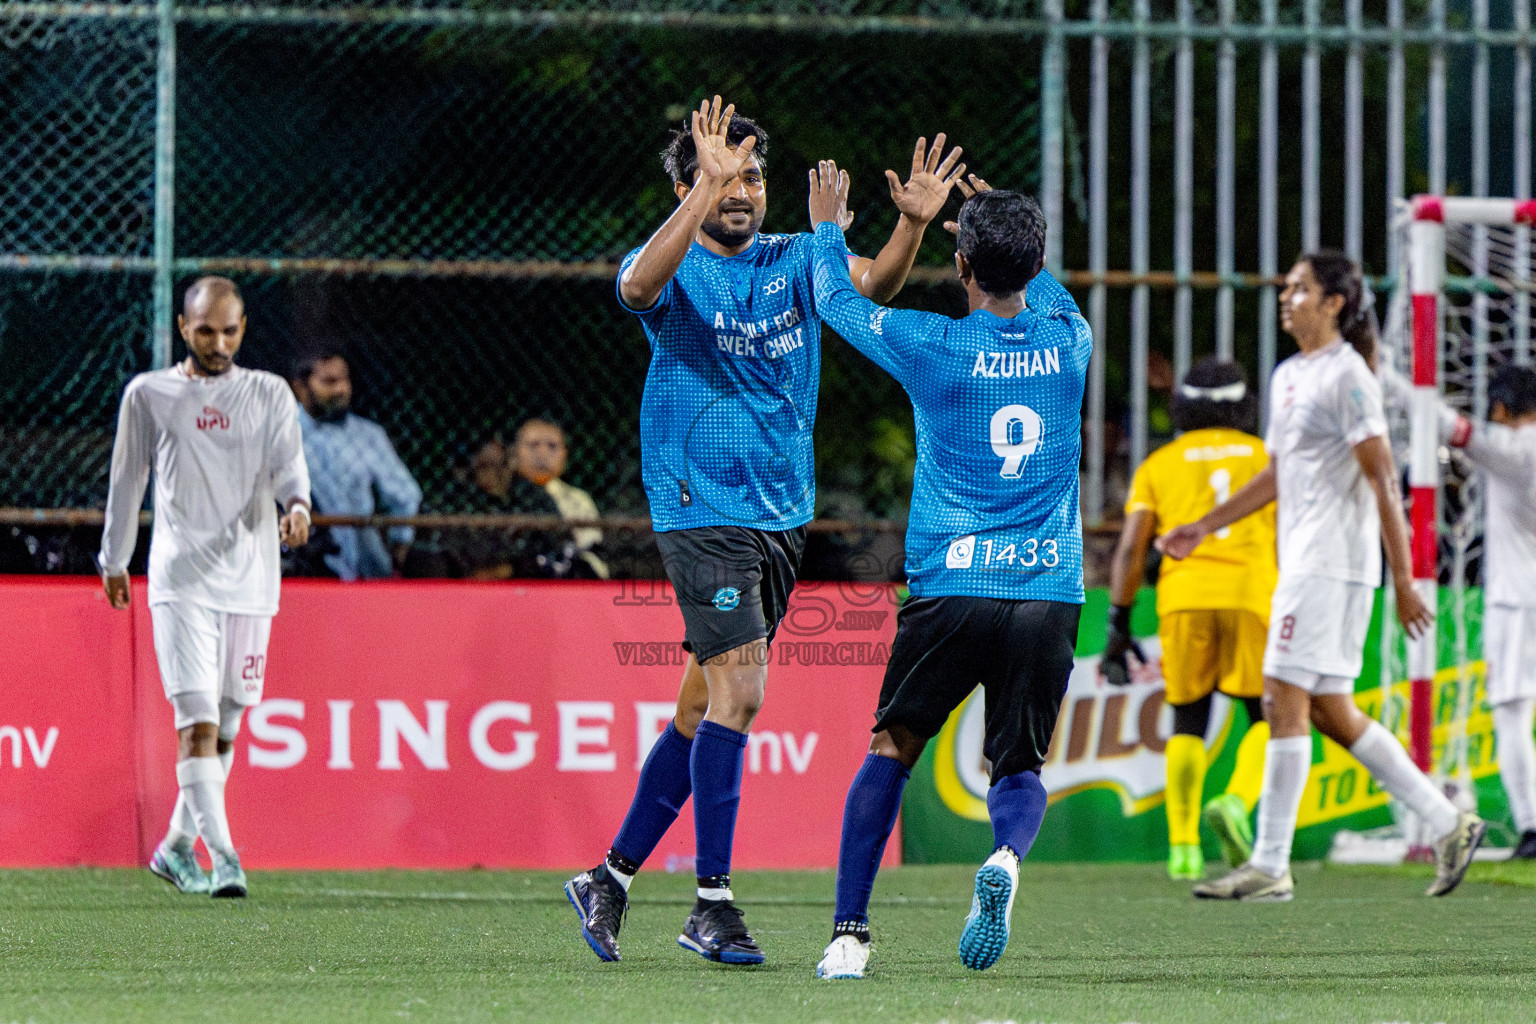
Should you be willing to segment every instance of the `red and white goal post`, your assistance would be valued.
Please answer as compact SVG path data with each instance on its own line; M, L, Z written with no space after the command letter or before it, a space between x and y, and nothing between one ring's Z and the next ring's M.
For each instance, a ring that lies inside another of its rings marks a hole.
M1472 649L1470 627L1479 617L1467 589L1482 559L1483 503L1480 477L1457 451L1440 445L1439 422L1442 403L1473 420L1486 418L1488 378L1499 365L1532 363L1532 271L1536 266L1536 200L1420 196L1401 204L1393 221L1392 299L1383 325L1381 353L1394 452L1407 467L1411 497L1412 562L1416 590L1436 614L1436 627L1418 639L1406 638L1397 623L1392 589L1385 591L1381 637L1381 719L1396 731L1406 722L1410 754L1463 808L1475 807L1473 748L1468 739L1481 651ZM1343 831L1335 834L1329 859L1351 863L1382 863L1426 856L1429 846L1421 823L1394 804L1398 825L1363 833ZM1437 708L1448 709L1437 758L1435 740ZM1394 688L1405 677L1409 682L1406 707ZM1451 664L1441 670L1439 653L1448 649ZM1445 685L1454 685L1454 701L1445 700ZM1442 699L1436 699L1436 677L1440 677ZM1479 775L1491 766L1478 763Z
M1440 642L1437 628L1406 643L1409 686L1409 750L1416 764L1444 782L1464 802L1473 799L1466 729L1473 707L1473 665L1479 652L1469 651L1467 583L1482 555L1483 507L1480 481L1469 465L1439 442L1439 411L1442 403L1477 421L1486 417L1488 378L1503 363L1529 364L1532 359L1532 273L1536 200L1419 196L1404 204L1395 224L1399 265L1392 267L1396 285L1382 340L1384 362L1412 381L1406 407L1392 410L1399 427L1405 426L1411 512L1413 574L1419 594L1439 616L1442 577L1450 603L1446 617L1457 682L1456 699L1439 759L1434 760L1435 690ZM1383 655L1394 649L1395 616L1384 618ZM1383 683L1402 678L1389 670L1384 657ZM1412 827L1406 838L1415 846Z

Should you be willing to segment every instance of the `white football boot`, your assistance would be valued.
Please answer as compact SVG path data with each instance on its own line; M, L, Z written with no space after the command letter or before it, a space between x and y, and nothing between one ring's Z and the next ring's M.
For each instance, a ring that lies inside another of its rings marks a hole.
M845 934L837 937L827 946L822 959L817 965L816 976L825 980L862 979L871 951L870 943L860 941L856 936Z

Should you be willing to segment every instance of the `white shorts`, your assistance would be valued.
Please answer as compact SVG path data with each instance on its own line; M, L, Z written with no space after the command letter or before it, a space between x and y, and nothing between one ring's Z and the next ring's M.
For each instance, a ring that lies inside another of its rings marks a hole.
M1363 650L1373 608L1375 588L1366 584L1310 575L1282 576L1273 594L1263 670L1265 675L1295 685L1315 695L1351 693L1363 667Z
M1485 610L1482 628L1483 647L1486 664L1486 693L1488 704L1496 705L1514 700L1536 698L1536 608L1507 605L1488 605Z
M151 606L155 651L166 696L177 708L177 730L199 721L219 722L219 703L247 706L260 703L272 617L230 614L187 603L164 603ZM185 695L196 695L201 701L177 700Z

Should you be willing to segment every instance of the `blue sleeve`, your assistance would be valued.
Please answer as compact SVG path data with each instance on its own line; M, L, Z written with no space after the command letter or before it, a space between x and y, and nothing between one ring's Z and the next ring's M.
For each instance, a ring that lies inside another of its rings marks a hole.
M812 308L816 316L820 317L815 288L815 272L817 247L815 233L810 233L800 237L805 246L804 279L809 288ZM852 264L859 258L847 249L845 245L844 254L845 262L851 273Z
M423 492L393 447L382 427L373 424L374 442L371 447L373 454L374 483L386 512L391 515L412 516L418 513L423 496ZM388 532L390 542L398 544L410 544L414 538L414 529L410 527L392 527Z
M615 279L615 293L621 307L640 318L645 323L662 314L669 305L674 292L676 274L665 284L656 301L649 308L642 310L633 309L626 304L622 294L621 283L624 275L638 257L644 246L629 253L621 263L619 272Z
M1074 362L1085 369L1092 350L1092 336L1091 329L1073 296L1050 272L1042 268L1027 286L1025 298L1027 307L1039 316L1050 319L1063 321L1074 336L1073 348Z
M914 359L923 338L925 321L934 315L907 310L893 310L879 305L859 294L851 282L848 264L848 252L842 231L836 224L825 222L817 226L815 234L814 279L817 310L824 322L859 351L873 360L906 387L913 374Z

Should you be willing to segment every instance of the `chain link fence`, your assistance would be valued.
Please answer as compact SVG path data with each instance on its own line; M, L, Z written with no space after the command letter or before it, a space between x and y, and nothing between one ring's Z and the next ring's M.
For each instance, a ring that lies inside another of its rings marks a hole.
M423 493L421 512L484 512L472 465L489 441L508 441L529 416L557 422L568 436L567 481L589 493L602 515L644 515L636 421L649 352L642 332L612 294L617 262L661 223L677 202L658 158L668 134L706 94L721 93L770 131L768 231L805 230L803 171L819 157L834 157L854 174L854 250L874 255L896 222L881 172L905 170L916 136L945 130L992 181L1032 189L1040 159L1034 102L1040 47L1026 39L946 34L947 17L969 13L910 3L841 4L844 14L928 16L923 32L875 21L826 35L798 15L829 11L828 4L676 4L672 23L626 19L605 4L331 2L219 4L181 0L174 5L175 44L173 181L175 297L198 273L227 273L244 291L250 323L241 363L284 373L306 352L341 350L351 364L357 413L381 423ZM0 507L97 508L103 506L116 402L128 377L154 365L157 5L98 7L62 3L0 14L0 247ZM880 519L903 515L912 462L911 411L899 387L841 342L828 338L818 440L823 515ZM963 296L947 281L952 246L935 224L902 302L963 313ZM538 18L571 11L600 13L592 22Z
M915 135L945 130L991 182L1038 192L1052 217L1052 239L1100 342L1088 385L1084 489L1086 521L1115 518L1130 469L1168 430L1166 398L1184 365L1211 351L1237 357L1261 383L1290 346L1275 330L1273 280L1296 250L1344 245L1374 274L1392 265L1382 210L1411 191L1528 194L1530 187L1530 0L1495 6L1425 0L423 0L123 0L4 0L0 19L0 508L99 509L115 404L130 374L181 356L169 333L171 300L199 273L227 273L246 291L251 322L244 363L281 372L316 348L344 350L356 381L354 410L381 423L422 492L421 513L482 513L488 506L472 468L533 415L559 423L568 437L567 481L589 493L602 516L644 514L635 425L647 352L641 331L612 296L617 261L652 232L676 203L657 153L699 98L719 91L771 131L769 231L804 228L802 169L829 155L854 174L854 248L875 253L894 221L880 172L905 167ZM913 451L910 407L898 386L840 341L828 337L817 435L819 515L892 523L904 516ZM899 303L960 314L947 237L932 230ZM622 572L654 572L638 554Z

